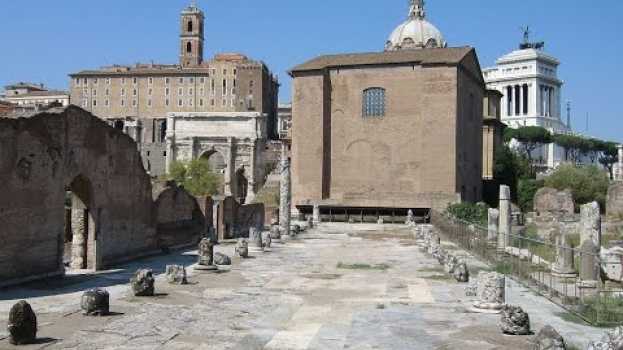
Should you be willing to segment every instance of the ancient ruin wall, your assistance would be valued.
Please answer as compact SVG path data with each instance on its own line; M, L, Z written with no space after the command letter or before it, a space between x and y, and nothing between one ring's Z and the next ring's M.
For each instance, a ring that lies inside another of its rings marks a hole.
M157 227L158 243L161 248L167 247L167 248L197 243L205 228L205 220L204 215L195 197L188 193L183 187L179 187L173 182L168 182L166 186L158 195L155 204Z
M88 200L86 204L94 222L93 248L97 268L140 255L157 247L153 215L152 189L149 177L143 169L136 144L131 138L78 107L72 106L65 109L42 113L28 119L0 119L0 281L59 273L63 271L62 263L65 209L64 204L66 188L78 177L86 179L88 184Z

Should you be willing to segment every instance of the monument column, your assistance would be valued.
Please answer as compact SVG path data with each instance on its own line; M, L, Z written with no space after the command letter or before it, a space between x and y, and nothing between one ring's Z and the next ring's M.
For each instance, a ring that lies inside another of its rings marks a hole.
M497 248L499 252L505 252L507 247L510 242L511 227L512 222L511 213L511 198L510 187L505 185L500 186L499 201L499 225L498 244Z
M86 261L87 237L88 228L87 219L87 210L85 206L82 202L76 195L72 195L71 221L72 239L72 246L70 267L73 269L83 269L87 267Z
M244 203L250 203L254 200L256 195L255 190L255 185L256 187L255 180L256 166L257 162L256 160L257 154L256 149L258 144L257 139L251 142L249 159L250 165L250 169L249 171L247 195Z
M290 162L288 158L286 149L287 147L285 141L282 145L282 149L280 171L280 217L279 223L280 221L281 234L289 236L290 234L291 199L290 186L291 188L290 166Z
M619 144L617 148L618 148L618 170L616 178L616 180L623 181L623 144Z
M227 140L228 146L227 155L226 153L227 159L227 165L225 171L224 188L225 196L232 196L232 178L235 172L235 162L234 151L235 153L234 146L235 148L234 142L234 138L230 136Z

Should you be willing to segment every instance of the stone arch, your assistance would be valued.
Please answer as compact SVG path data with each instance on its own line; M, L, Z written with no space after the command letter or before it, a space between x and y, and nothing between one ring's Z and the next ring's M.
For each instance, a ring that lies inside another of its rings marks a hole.
M96 254L97 250L97 243L95 235L97 224L93 217L91 198L92 196L92 189L91 182L81 174L74 178L66 188L69 203L70 219L66 223L65 232L69 231L71 238L65 245L65 255L68 259L67 265L72 269L95 269L97 258Z
M222 153L217 150L213 148L213 149L203 152L199 158L199 159L206 160L210 166L211 170L216 173L224 174L228 164L226 162L225 158Z
M0 204L0 242L0 284L10 284L17 280L31 279L65 273L63 264L65 231L65 200L67 187L72 188L88 209L93 223L90 233L97 243L92 252L91 268L98 269L143 255L157 247L153 210L151 179L145 171L135 142L127 135L78 107L70 106L64 109L41 113L30 118L18 119L0 119L0 147L3 155L0 159Z

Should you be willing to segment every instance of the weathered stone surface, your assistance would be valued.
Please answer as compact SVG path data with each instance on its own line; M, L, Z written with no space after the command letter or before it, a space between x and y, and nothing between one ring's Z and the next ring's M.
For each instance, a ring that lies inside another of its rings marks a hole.
M577 275L574 264L574 252L570 244L566 233L560 233L556 239L556 260L552 267L552 272L557 275L562 276L566 276L571 277Z
M467 266L465 262L460 262L456 267L454 270L453 274L456 281L461 283L465 283L469 282L469 271Z
M498 243L497 249L503 252L509 244L510 240L510 236L512 232L512 219L511 196L510 187L505 185L500 186L499 199L499 209L500 213L499 220Z
M70 106L61 110L51 110L26 119L12 119L0 118L0 190L0 211L2 215L2 234L3 240L0 249L0 284L26 277L49 275L63 272L62 247L59 243L59 233L64 232L65 221L63 215L65 194L68 187L85 202L97 232L88 243L87 268L97 268L158 249L154 218L151 179L144 169L137 145L131 137L110 126L104 121L75 106ZM76 186L77 182L86 186Z
M450 254L445 258L445 272L449 274L454 274L454 272L459 263L459 262L458 258Z
M478 278L477 297L480 299L473 304L476 309L498 311L502 309L505 303L505 276L495 272L491 272L489 273L480 273Z
M499 219L500 213L498 209L497 209L492 208L488 210L488 241L493 242L497 242L499 229Z
M290 235L291 209L291 167L289 158L286 153L286 148L285 144L283 146L280 165L280 173L281 177L280 182L280 225L283 235Z
M10 336L9 340L12 345L20 345L31 344L35 342L38 328L37 327L37 318L31 307L27 302L22 300L15 304L10 310L8 324L8 329Z
M200 242L198 246L198 264L205 266L210 266L214 265L213 261L214 253L214 245L212 241L208 238L203 238Z
M601 220L600 207L597 202L591 202L593 203L586 204L581 207L581 228L580 226L581 244L582 244L587 240L592 240L594 245L597 247L601 247Z
M544 187L537 191L534 197L534 209L538 217L549 215L558 218L573 214L575 211L575 206L572 193L570 190L559 191L553 188Z
M248 242L246 239L240 239L238 240L237 245L235 249L236 253L242 258L248 258L249 255Z
M281 239L281 234L279 225L272 225L270 229L270 233L271 237L273 240L277 240Z
M231 259L226 255L218 252L214 254L214 263L217 265L231 265Z
M178 265L166 265L165 275L168 283L172 284L183 285L188 283L187 278L186 271L184 266Z
M530 322L529 315L520 307L516 306L512 306L506 305L502 310L500 326L503 333L510 335L527 335L531 334L530 326Z
M272 236L270 232L262 232L262 243L264 248L266 248L270 249L272 244Z
M623 247L618 246L608 249L602 249L601 254L601 264L605 273L610 280L616 281L620 282L623 281Z
M607 332L600 341L590 343L587 350L619 350L623 349L623 326L616 327L617 328Z
M87 268L87 239L88 217L85 205L82 202L75 194L72 194L71 224L72 236L71 260L70 267L73 269L83 269Z
M196 242L202 234L207 232L212 227L211 223L207 227L206 220L212 221L212 217L206 218L196 198L183 188L179 186L173 181L168 181L163 184L154 184L155 213L159 247L172 247L191 244ZM205 212L211 213L211 208Z
M606 213L609 220L618 221L623 221L623 181L617 181L609 186L607 196L606 209Z
M465 287L465 295L469 297L475 297L479 294L477 293L478 285L478 278L474 279L473 279L469 282L468 286Z
M416 224L416 219L413 210L409 209L407 215L407 216L405 224L409 226L415 226Z
M152 270L148 269L139 269L134 275L131 279L130 282L131 287L135 296L154 296L154 285L155 281Z
M249 242L253 248L261 248L263 247L262 236L262 231L259 229L255 227L251 227L249 230Z
M533 346L532 350L567 350L566 345L564 340L562 336L550 325L545 325L538 333L533 340Z
M595 284L599 281L600 277L599 248L595 246L594 242L590 239L586 239L580 247L580 269L579 276L581 283L582 283L588 286L588 284Z
M81 308L86 316L104 316L109 314L109 301L110 297L108 291L101 289L97 288L95 289L91 289L83 293L81 300Z

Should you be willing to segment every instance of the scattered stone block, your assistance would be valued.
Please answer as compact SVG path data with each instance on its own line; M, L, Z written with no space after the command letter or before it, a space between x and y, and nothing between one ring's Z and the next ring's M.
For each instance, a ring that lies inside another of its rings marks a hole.
M187 278L185 267L180 265L167 265L166 268L165 273L168 283L172 284L183 285L188 283Z
M566 345L564 339L551 325L547 325L541 329L532 341L533 345L533 350L567 350Z
M272 225L270 229L270 233L272 241L273 240L279 240L281 239L281 235L280 228L278 225Z
M475 297L478 295L477 290L478 287L477 280L472 280L469 284L469 285L465 287L465 295L469 297Z
M257 228L253 227L252 226L249 230L249 242L252 248L256 250L260 250L260 252L263 248L262 235L262 231Z
M591 202L593 203L586 204L581 207L581 225L580 229L581 243L582 244L587 240L592 240L594 245L600 248L602 240L601 239L601 218L600 207L597 202Z
M449 274L454 274L454 272L456 268L459 264L459 262L458 258L450 254L446 257L445 262L445 272Z
M20 345L31 344L36 341L37 329L37 318L29 303L22 300L15 304L10 310L8 324L9 338L9 342L14 345Z
M500 327L503 333L509 335L527 335L531 334L530 325L530 321L529 316L521 307L515 306L505 306L502 310Z
M575 206L572 193L570 190L559 191L553 188L544 187L537 191L534 197L534 209L536 212L538 220L559 219L575 213Z
M488 273L483 273L479 274L477 292L478 301L474 303L473 311L485 313L499 313L505 305L505 276L495 272Z
M271 249L272 241L272 236L270 232L263 232L262 235L262 243L264 250L269 250Z
M454 270L453 275L457 282L461 283L465 283L469 282L469 271L467 267L466 263L460 261Z
M214 254L214 263L217 265L232 265L230 257L224 254L218 252Z
M105 316L109 314L109 294L106 290L97 288L95 289L91 289L83 293L81 300L81 307L85 315L90 316Z
M214 245L210 238L202 238L198 246L198 264L205 266L213 266L213 255Z
M154 285L155 281L152 270L148 269L139 269L134 275L131 279L130 282L131 287L135 296L154 296Z
M237 245L235 249L236 254L237 254L242 258L248 258L249 255L248 242L246 239L240 239L238 240Z
M620 326L608 332L602 337L601 341L595 342L590 343L587 350L616 350L623 349L623 326Z

